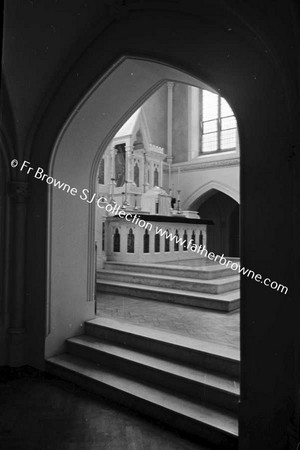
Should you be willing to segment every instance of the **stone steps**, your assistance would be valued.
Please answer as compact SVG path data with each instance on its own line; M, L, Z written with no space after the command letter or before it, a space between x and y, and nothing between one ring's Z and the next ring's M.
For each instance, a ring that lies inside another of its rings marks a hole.
M232 276L236 275L236 272L229 268L225 268L221 265L216 263L212 264L203 265L199 267L191 267L184 265L177 265L158 263L160 264L146 264L141 263L137 264L131 263L113 262L109 261L104 263L104 270L131 272L138 273L144 273L156 275L163 275L184 278L190 278L202 280L209 280L217 278L222 278L228 276Z
M153 355L147 352L129 348L107 341L84 335L79 337L74 338L67 340L67 352L75 356L85 358L130 376L135 377L148 383L153 383L170 390L176 391L183 395L197 398L203 405L210 404L237 412L237 408L239 392L239 381L228 377L202 369L196 369L188 365L168 360L159 356Z
M61 377L81 386L97 394L110 399L143 414L165 423L171 424L176 429L200 438L217 446L221 449L237 449L237 440L238 428L236 418L234 414L225 413L221 410L205 407L187 399L175 396L168 392L137 381L132 378L101 367L97 364L68 354L64 354L49 359L46 364L48 371L57 376Z
M238 289L240 285L240 279L237 275L229 277L219 278L211 280L199 280L190 278L186 279L182 277L153 274L140 273L111 270L101 270L97 272L97 281L102 281L102 280L115 282L116 281L140 285L153 286L163 288L178 289L187 291L191 291L214 294L220 294Z
M130 296L145 299L178 304L227 312L234 311L240 307L240 292L238 289L228 292L220 294L214 294L195 292L189 290L165 288L161 287L145 285L134 283L129 283L121 281L97 279L97 290L103 293L109 293L126 296Z
M237 380L239 369L239 352L235 349L204 342L190 338L109 319L99 318L85 323L86 334L67 340L67 353L50 358L46 362L47 371L69 380L105 397L159 420L222 449L237 448L238 425L236 412L239 389Z
M200 340L185 336L165 331L132 324L124 321L120 321L101 317L89 321L85 323L85 333L92 337L139 350L143 352L150 352L153 354L185 363L211 371L228 375L236 379L239 377L239 371L240 365L238 349Z

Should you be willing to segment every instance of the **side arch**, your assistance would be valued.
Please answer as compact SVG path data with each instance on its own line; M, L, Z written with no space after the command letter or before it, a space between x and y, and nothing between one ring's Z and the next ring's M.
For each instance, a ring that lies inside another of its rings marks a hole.
M213 194L214 192L219 191L227 195L240 204L240 196L238 191L232 187L228 185L216 181L212 181L205 184L196 190L184 201L182 206L184 210L197 210L201 204Z

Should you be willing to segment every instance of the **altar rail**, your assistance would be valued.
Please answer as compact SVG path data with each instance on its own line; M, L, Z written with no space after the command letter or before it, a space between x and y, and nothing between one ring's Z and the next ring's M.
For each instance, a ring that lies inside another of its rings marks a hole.
M147 263L191 259L198 259L205 256L190 249L193 244L198 247L206 245L207 235L207 225L202 223L198 220L188 219L178 222L161 218L157 221L147 220L152 225L152 229L139 226L140 225L125 221L121 218L116 216L114 217L108 217L106 221L106 256L108 261L131 262L140 262ZM172 240L160 235L156 232L157 228L162 230L166 230L174 236L176 235L177 239ZM175 241L181 238L186 243L183 245ZM189 250L187 247L191 239Z

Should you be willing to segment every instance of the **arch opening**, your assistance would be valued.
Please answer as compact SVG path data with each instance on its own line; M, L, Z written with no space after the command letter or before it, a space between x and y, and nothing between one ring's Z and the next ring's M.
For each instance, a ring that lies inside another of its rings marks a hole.
M50 165L49 174L54 178L68 184L72 188L76 189L77 195L71 196L66 191L49 187L48 264L47 320L46 357L64 350L64 339L81 332L84 321L94 317L95 279L95 208L91 201L94 195L99 164L106 148L111 140L122 126L143 103L163 84L168 80L175 81L198 88L211 90L208 86L197 79L175 68L151 61L131 58L123 58L116 64L111 72L100 80L82 100L64 126L55 144ZM73 323L68 328L65 323Z
M233 257L237 258L240 256L239 249L240 234L239 229L239 204L231 197L224 193L215 189L211 189L193 203L197 209L200 217L210 217L215 225L208 226L207 237L207 245L209 249L215 253L220 255L224 254L228 257Z
M155 327L161 331L199 340L206 340L215 345L224 345L224 333L235 352L239 354L239 275L233 276L229 269L222 270L222 278L219 274L218 263L206 255L221 250L209 237L208 226L219 226L209 206L216 196L223 196L220 202L228 201L226 195L211 189L202 200L194 196L219 178L224 170L224 161L231 157L238 158L238 146L229 148L235 140L236 128L226 128L226 134L222 135L223 119L231 119L231 109L224 112L230 116L223 118L220 114L222 100L218 94L212 93L218 98L217 118L203 117L203 92L213 92L210 88L196 79L177 69L156 62L126 58L122 60L109 75L101 80L84 99L64 127L56 143L50 173L52 178L68 184L70 190L49 188L48 285L48 334L46 340L46 358L66 351L66 339L83 333L85 322L94 319L93 324L101 327L104 320L110 319L113 331L142 317L144 325L150 335ZM224 214L228 217L231 229L228 235L233 242L230 248L234 249L238 215L231 202ZM224 175L228 184L233 175L233 191L239 175L239 166ZM209 173L204 170L207 159L217 167ZM194 132L196 124L198 131L199 148L197 147ZM184 97L186 101L186 115L180 106ZM182 118L187 118L186 130L180 122ZM205 138L199 131L206 128ZM235 313L224 317L224 311ZM212 321L206 326L208 316ZM186 208L189 201L193 208Z
M99 211L96 207L96 229L106 224L109 237L111 227L119 223L123 239L127 239L128 229L125 221L120 220L121 214L137 217L135 221L135 249L131 252L110 255L108 242L108 252L99 252L97 256L97 269L100 280L98 284L97 313L100 317L116 318L125 322L131 317L143 315L142 309L155 296L150 292L143 300L141 292L133 286L130 292L138 297L138 302L128 298L124 309L123 299L109 295L118 292L113 284L101 283L109 269L112 281L124 283L124 276L113 270L116 266L120 272L126 266L129 283L157 286L158 281L167 285L164 274L173 275L169 266L178 266L185 265L185 270L210 264L214 266L211 270L215 270L218 262L207 259L207 253L239 259L239 207L237 202L239 179L239 163L226 167L228 155L239 162L239 149L236 129L231 128L222 136L222 112L230 122L233 111L219 95L211 93L205 89L173 81L166 81L141 105L113 136L103 155L98 169L100 174L102 161L107 161L105 178L110 181L105 185L97 184L98 195L103 196L118 205L109 217L105 210ZM122 168L124 175L123 185L119 186L116 181L117 166L115 162L118 145L126 149ZM148 220L157 231L157 222L161 224L160 233L141 233L139 227L144 227ZM160 278L156 280L148 276L155 269L148 267L149 263L165 265L160 267ZM198 152L192 153L189 148L198 128ZM156 308L157 317L151 317L145 324L159 323L160 308ZM232 287L234 301L238 300L237 285L234 280ZM214 170L206 166L207 158L214 163ZM236 335L231 345L238 346L240 336ZM185 116L181 105L186 103L189 115ZM133 277L135 270L148 277ZM124 295L128 297L129 288L124 284ZM229 271L224 276L239 276ZM204 141L201 132L205 127L206 131ZM210 99L207 105L203 101L206 97ZM168 316L164 323L172 322ZM164 223L167 217L172 223ZM235 119L230 126L236 125ZM190 122L194 125L191 131Z

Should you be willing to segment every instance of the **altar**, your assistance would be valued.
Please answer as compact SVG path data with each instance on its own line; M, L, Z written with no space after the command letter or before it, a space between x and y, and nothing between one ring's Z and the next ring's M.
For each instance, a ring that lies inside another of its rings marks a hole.
M192 250L197 246L205 247L207 240L207 226L213 222L199 218L198 211L182 211L180 204L180 192L177 179L176 197L171 177L171 160L165 152L163 148L150 143L144 116L138 110L121 128L110 143L100 163L97 188L99 196L104 196L111 205L118 205L117 212L115 208L111 208L113 212L105 212L104 208L98 209L96 216L97 256L97 267L100 269L105 261L154 263L206 257L200 253ZM137 216L137 221L126 220L130 216ZM119 214L120 210L125 213Z
M191 251L195 246L203 248L206 244L207 234L206 228L209 221L198 219L193 219L185 217L139 214L139 219L152 226L142 227L138 224L129 223L118 216L108 217L106 221L107 238L106 257L106 261L127 262L133 263L136 262L148 263L163 262L206 257L199 252Z

